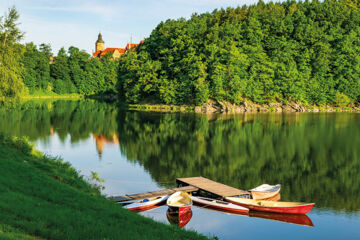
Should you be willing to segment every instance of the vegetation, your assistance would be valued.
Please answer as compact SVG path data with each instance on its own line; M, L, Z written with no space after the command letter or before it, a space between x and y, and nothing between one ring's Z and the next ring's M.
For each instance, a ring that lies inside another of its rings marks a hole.
M130 53L120 59L118 89L121 97L132 104L147 101L169 104L203 104L210 98L220 101L226 100L238 104L246 100L260 103L297 101L306 104L337 104L341 93L341 104L360 103L360 6L358 0L330 0L322 1L314 0L302 2L290 1L265 3L261 1L254 5L215 10L211 13L195 14L189 19L168 20L159 24L153 31L150 37L139 47L137 52Z
M0 224L0 234L2 239L138 239L206 239L205 237L189 231L182 230L176 227L159 223L126 210L101 196L98 189L88 184L70 165L59 160L47 157L36 151L25 141L21 139L10 139L0 134L0 167L2 171L0 178L0 209L1 213Z
M29 91L30 94L45 93L46 95L61 94L72 94L76 93L85 95L111 93L116 93L116 86L118 66L118 62L112 59L111 56L104 56L101 60L97 58L92 59L88 53L72 46L67 51L62 47L54 58L49 44L42 44L38 47L32 43L28 43L24 45L18 44L24 35L18 28L18 22L19 14L14 7L9 9L8 13L0 19L0 97L16 97L26 95Z
M23 69L19 61L21 57L21 46L17 42L22 39L23 33L19 31L17 27L18 23L17 22L19 16L16 10L12 7L6 15L0 18L0 97L4 96L15 97L19 96L22 94L26 93L26 88L20 77Z
M45 44L40 45L39 49L32 43L25 44L25 51L22 60L25 69L24 78L24 82L32 95L37 92L46 92L50 95L52 91L58 94L72 94L74 93L87 95L105 93L111 93L115 92L115 86L117 79L117 73L118 63L109 56L106 56L101 59L95 58L91 59L89 54L72 46L66 51L62 47L52 61L49 60L52 55L50 46Z

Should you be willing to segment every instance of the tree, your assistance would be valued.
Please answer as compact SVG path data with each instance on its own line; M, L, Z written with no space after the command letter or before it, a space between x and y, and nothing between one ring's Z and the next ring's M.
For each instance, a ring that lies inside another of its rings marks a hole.
M21 47L17 42L23 38L23 34L18 28L18 22L19 15L15 7L11 7L6 15L0 18L0 96L11 97L16 97L26 93L27 90L20 76L23 72L23 68L19 61L21 54Z

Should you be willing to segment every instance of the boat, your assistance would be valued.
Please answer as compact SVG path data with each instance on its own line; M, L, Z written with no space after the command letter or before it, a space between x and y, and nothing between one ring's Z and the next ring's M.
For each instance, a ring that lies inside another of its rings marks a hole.
M150 198L146 198L139 201L134 202L124 206L124 208L125 208L132 211L140 212L152 209L158 206L167 200L169 196L168 195L166 196L161 196Z
M291 214L305 214L309 212L313 207L314 203L289 202L273 201L259 200L249 199L245 199L237 197L226 197L225 200L241 206L249 208L251 210L267 212L271 212Z
M218 200L210 198L196 196L192 196L190 197L194 203L195 204L209 208L215 208L213 209L223 210L227 212L232 213L248 214L249 210L249 209L238 205L220 200Z
M267 219L278 221L295 224L305 226L313 227L314 225L312 221L307 215L303 214L283 214L279 213L263 212L251 211L249 214L250 217L262 218Z
M180 228L183 228L191 219L193 214L191 209L189 209L181 214L180 215L178 211L173 211L169 208L166 213L167 218L168 220L171 224L180 226Z
M248 191L251 193L252 199L261 200L267 199L272 197L276 195L280 192L281 188L281 185L279 184L275 185L263 184L251 190Z
M177 209L180 215L181 214L185 212L191 208L192 202L192 201L189 194L185 192L184 192L179 191L174 193L168 198L166 203L169 208L173 211Z

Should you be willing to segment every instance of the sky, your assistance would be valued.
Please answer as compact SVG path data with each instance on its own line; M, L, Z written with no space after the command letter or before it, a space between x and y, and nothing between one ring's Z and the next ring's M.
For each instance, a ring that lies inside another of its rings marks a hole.
M10 6L15 6L20 15L20 29L25 32L25 39L21 42L32 42L38 45L42 43L46 43L50 44L55 54L62 47L68 48L74 46L89 53L93 52L98 33L101 32L105 43L105 47L124 47L129 41L136 43L150 35L152 30L162 21L169 19L177 19L181 17L189 18L194 13L212 12L216 8L235 7L239 5L250 4L257 2L257 0L147 0L53 0L0 0L0 16L4 15Z

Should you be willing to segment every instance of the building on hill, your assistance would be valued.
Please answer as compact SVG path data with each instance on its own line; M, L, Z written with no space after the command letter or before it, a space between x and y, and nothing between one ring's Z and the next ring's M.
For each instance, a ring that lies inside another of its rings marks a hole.
M100 58L110 53L115 60L119 59L120 56L126 53L126 51L131 50L129 49L134 49L140 44L128 43L125 48L105 48L105 42L103 41L101 33L99 33L98 38L95 44L95 52L93 53L93 57L98 57ZM141 43L143 42L142 40Z

